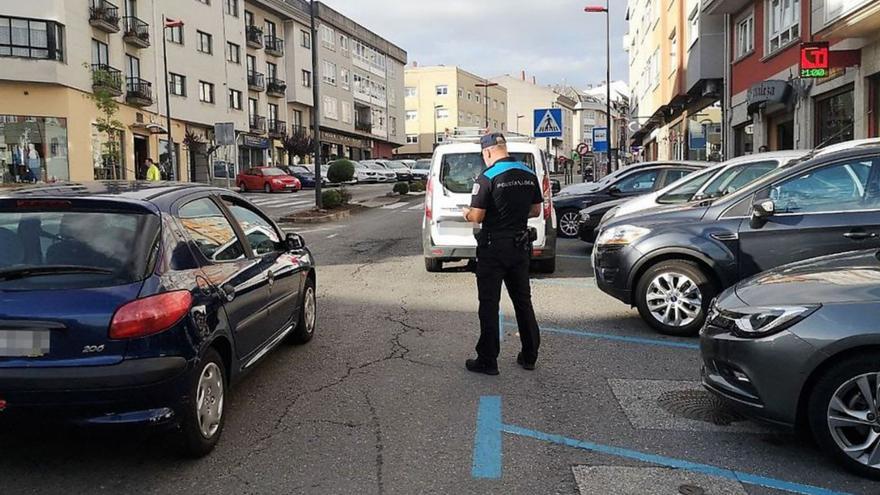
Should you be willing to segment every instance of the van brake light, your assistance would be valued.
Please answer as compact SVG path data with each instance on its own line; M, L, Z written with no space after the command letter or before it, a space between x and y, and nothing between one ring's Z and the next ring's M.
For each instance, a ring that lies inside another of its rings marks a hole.
M543 179L543 191L544 203L543 207L544 213L544 219L550 219L552 215L552 194L551 183L549 175L545 175Z

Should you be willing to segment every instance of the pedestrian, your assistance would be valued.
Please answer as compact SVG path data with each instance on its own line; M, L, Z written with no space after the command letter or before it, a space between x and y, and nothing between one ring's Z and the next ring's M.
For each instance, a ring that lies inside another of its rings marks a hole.
M765 153L769 151L769 147L766 145L761 145L759 148L758 152L761 153Z
M146 160L147 166L146 175L145 177L147 181L160 181L162 178L160 169L152 159L148 158Z
M499 306L503 281L514 306L522 347L517 359L518 364L528 370L534 370L540 342L539 330L532 305L529 272L533 233L528 226L528 219L541 216L543 194L535 172L526 165L509 156L506 140L502 134L494 133L481 137L483 159L488 167L477 178L473 187L470 208L463 208L464 220L477 224L482 223L482 228L476 235L478 241L476 274L479 298L480 337L476 346L477 358L465 361L469 371L491 375L498 375L497 359L500 351Z

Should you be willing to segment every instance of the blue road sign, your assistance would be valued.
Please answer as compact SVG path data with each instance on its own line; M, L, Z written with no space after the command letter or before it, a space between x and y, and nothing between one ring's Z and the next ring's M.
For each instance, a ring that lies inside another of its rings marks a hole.
M608 131L607 127L593 127L593 151L596 153L608 153Z
M534 112L534 121L535 125L534 132L534 137L539 138L554 138L563 136L562 113L562 109L555 108L549 109L536 109Z

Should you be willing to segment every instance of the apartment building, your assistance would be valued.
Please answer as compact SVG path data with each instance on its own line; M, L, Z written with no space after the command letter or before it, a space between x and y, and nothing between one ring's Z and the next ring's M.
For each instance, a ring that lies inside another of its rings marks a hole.
M632 131L631 143L641 159L694 159L721 158L720 139L717 144L709 146L710 136L720 125L720 112L711 109L720 107L724 76L724 58L717 55L724 52L724 19L705 14L706 0L629 0L627 15L630 30L624 40L629 60L629 76L632 86L630 101L631 121L627 129Z
M399 156L426 157L431 155L436 145L445 141L456 127L488 128L493 131L505 132L509 130L507 106L508 102L507 89L501 85L485 87L489 80L454 66L412 66L405 69L405 119L406 145L396 151Z
M737 156L753 152L764 146L771 150L814 147L856 138L877 137L880 132L880 2L865 0L712 0L704 7L707 13L723 16L727 26L728 39L726 57L729 64L725 97L727 144L730 154ZM830 73L824 78L803 78L800 72L800 50L802 42L829 42Z
M528 81L524 71L519 78L507 75L491 78L490 82L495 82L507 89L508 101L507 109L508 121L515 133L526 135L532 135L534 128L534 113L535 109L554 108L562 108L562 117L563 137L550 139L539 139L535 141L539 147L554 157L569 157L571 152L576 146L572 123L577 101L567 96L558 93L551 87L538 85L534 77Z

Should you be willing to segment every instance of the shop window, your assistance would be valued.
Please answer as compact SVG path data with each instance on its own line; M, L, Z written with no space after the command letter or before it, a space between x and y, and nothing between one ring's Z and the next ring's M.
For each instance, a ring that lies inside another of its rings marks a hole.
M112 132L101 131L97 125L92 125L92 133L91 131L92 144L91 148L92 154L92 161L95 180L118 180L127 179L125 172L124 163L123 135L120 131Z
M848 141L854 139L854 91L852 86L825 98L816 100L816 112L815 116L816 130L816 146L828 145Z
M753 124L747 124L745 125L739 126L734 129L734 134L735 148L734 152L735 156L741 156L751 154L754 152L753 138Z
M0 183L54 182L69 179L69 164L67 144L67 119L58 118L0 115Z

